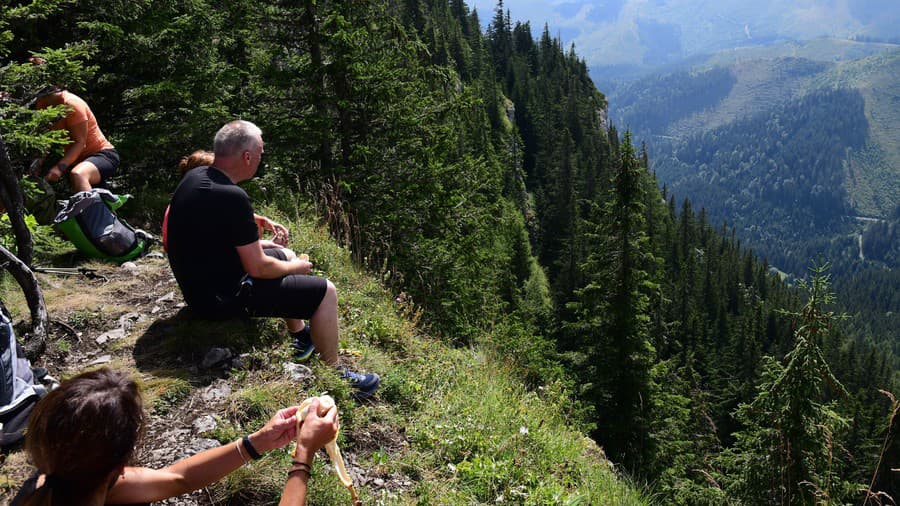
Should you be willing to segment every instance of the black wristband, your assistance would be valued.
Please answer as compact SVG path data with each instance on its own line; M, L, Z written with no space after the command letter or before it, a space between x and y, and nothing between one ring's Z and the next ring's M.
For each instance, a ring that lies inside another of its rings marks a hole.
M244 447L247 451L248 455L254 460L258 460L262 457L252 445L249 439L249 435L245 435L242 440Z

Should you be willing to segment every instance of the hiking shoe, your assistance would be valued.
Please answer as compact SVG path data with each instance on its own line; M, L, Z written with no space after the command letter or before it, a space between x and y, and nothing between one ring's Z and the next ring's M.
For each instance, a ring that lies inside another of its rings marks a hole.
M292 344L293 348L293 355L294 359L301 362L308 360L315 350L315 347L312 342L309 323L302 330L295 333L291 333L293 340Z
M357 391L352 395L356 399L365 399L372 395L377 389L380 383L380 377L375 373L368 373L364 374L355 372L345 367L340 368L341 377L348 380L349 384Z

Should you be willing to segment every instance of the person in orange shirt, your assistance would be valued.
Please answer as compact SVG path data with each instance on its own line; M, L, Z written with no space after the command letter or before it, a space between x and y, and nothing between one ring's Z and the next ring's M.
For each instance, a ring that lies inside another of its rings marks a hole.
M51 106L65 105L67 109L66 116L52 125L51 130L67 130L71 141L65 148L63 156L45 175L45 179L50 182L57 182L67 171L73 192L85 191L109 179L116 171L120 162L119 156L113 145L108 141L100 129L93 113L85 101L76 95L64 89L53 87L37 95L36 109L44 109Z

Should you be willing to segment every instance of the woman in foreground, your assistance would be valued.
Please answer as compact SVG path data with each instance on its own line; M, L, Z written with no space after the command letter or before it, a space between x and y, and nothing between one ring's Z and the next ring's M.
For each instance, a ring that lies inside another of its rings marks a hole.
M295 406L280 410L259 430L239 440L196 454L159 470L129 466L146 424L140 391L129 375L106 367L81 374L64 382L40 401L32 414L27 431L26 449L38 470L24 485L12 502L12 506L89 505L146 503L180 495L207 486L268 451L285 446L296 437L296 456L290 469L281 500L282 505L304 505L312 461L316 452L335 437L338 429L336 408L332 407L323 417L318 416L318 399L314 400L298 434Z

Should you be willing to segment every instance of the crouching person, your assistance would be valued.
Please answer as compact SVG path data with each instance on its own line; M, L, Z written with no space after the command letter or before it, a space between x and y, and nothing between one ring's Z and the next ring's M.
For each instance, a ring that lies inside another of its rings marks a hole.
M324 362L336 368L352 384L357 398L368 397L378 388L380 378L374 373L362 374L341 366L338 355L338 297L334 285L325 278L310 275L312 265L304 256L296 257L283 247L286 241L260 241L258 225L249 197L237 184L254 176L260 164L264 149L261 130L250 122L239 120L224 125L215 136L213 165L193 169L186 174L174 193L170 204L167 227L168 257L174 274L189 307L200 315L213 318L233 316L244 311L252 316L284 318L291 336L297 360L307 360L316 349Z

